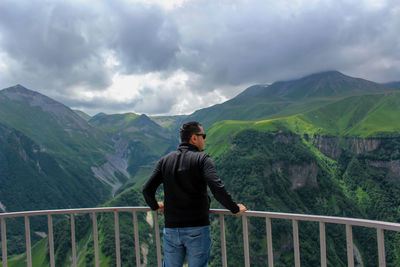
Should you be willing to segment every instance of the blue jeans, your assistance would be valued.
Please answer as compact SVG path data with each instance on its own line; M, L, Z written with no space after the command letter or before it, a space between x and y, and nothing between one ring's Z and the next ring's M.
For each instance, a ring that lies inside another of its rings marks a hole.
M182 267L186 255L189 267L206 267L209 259L211 246L210 226L201 226L199 227L166 228L163 231L163 244L164 256L163 267Z

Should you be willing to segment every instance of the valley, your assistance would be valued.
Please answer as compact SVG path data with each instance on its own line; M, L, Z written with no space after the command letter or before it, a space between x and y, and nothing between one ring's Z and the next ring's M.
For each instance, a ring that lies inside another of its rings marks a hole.
M153 117L142 114L98 114L92 117L81 112L73 111L60 103L20 86L0 90L0 209L7 211L76 207L113 206L133 206L144 205L141 188L158 159L178 145L178 128L183 121L198 120L203 124L207 133L206 151L214 159L218 173L232 196L252 210L300 213L362 218L395 222L400 222L400 88L397 83L381 84L347 76L338 72L323 72L292 81L278 82L268 86L260 85L252 86L227 102L197 111L190 115ZM273 222L274 244L276 251L276 266L290 266L293 261L292 246L286 241L291 239L290 225L277 219ZM346 266L345 248L339 244L345 243L345 232L337 227L327 229L328 264L335 266ZM265 228L258 219L250 220L252 266L266 266L265 236ZM315 225L305 225L301 234L302 266L318 266L319 260L317 238L313 233L317 231ZM232 266L242 266L241 221L232 219L227 221L228 252ZM103 264L113 264L112 217L100 215L99 220L100 244ZM375 266L376 250L367 244L376 242L376 234L360 229L353 234L364 266ZM83 229L77 237L83 266L91 265L93 248L86 244L92 244L88 216L79 219ZM68 221L59 219L56 228L62 242L57 245L57 266L68 266ZM145 236L141 242L148 248L141 251L149 266L156 262L155 251L149 248L154 245L150 225L144 216L140 220L141 233ZM399 266L400 235L390 234L387 238L387 266ZM131 218L121 214L121 241L124 248L132 247ZM218 242L212 253L210 266L221 266ZM135 264L135 257L126 250L121 257L127 266ZM16 226L6 230L17 239L22 234ZM213 238L218 239L218 224L212 223ZM23 252L23 242L21 250L9 246L10 255ZM36 246L43 256L45 248L41 240ZM45 227L39 222L33 228L39 232ZM211 207L222 208L214 199Z

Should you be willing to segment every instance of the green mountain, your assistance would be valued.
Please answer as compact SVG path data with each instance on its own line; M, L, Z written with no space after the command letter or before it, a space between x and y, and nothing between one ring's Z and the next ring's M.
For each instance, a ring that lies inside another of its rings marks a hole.
M51 164L47 170L38 163L38 167L29 170L29 164L21 164L19 171L23 173L29 173L31 177L43 177L43 171L46 170L50 179L64 187L63 191L68 192L69 197L64 194L57 194L57 189L53 188L53 192L49 192L49 197L47 201L47 207L62 207L91 206L106 200L109 196L111 190L104 183L97 179L91 169L92 166L99 166L107 161L104 154L112 150L110 142L104 134L91 126L74 112L67 107L45 96L18 85L0 91L0 123L9 130L4 132L10 143L12 139L9 135L20 135L34 144L38 153L33 154L31 147L24 147L26 143L20 143L21 149L38 157L47 157L46 162L42 162L45 167L51 160ZM26 187L25 180L19 175L15 175L2 173L0 177L2 181L6 180L10 183L15 183L15 187L20 187L21 193L14 196L13 202L22 204L19 208L23 206L33 208L31 200L25 196L32 188ZM6 199L3 193L0 197L1 202L10 202L10 199ZM26 161L22 152L18 154L22 162ZM36 208L45 208L45 205L37 205ZM38 186L45 186L45 183L38 183ZM1 152L4 153L6 147L2 147ZM69 187L71 183L76 187ZM18 209L8 209L12 211ZM77 197L78 193L82 195ZM7 206L11 208L12 204Z
M130 139L144 143L154 154L163 154L169 148L171 141L176 137L171 132L161 126L144 114L140 115L132 113L128 113L126 114L121 114L105 115L107 114L97 115L89 120L89 123L95 127L111 134L123 134L130 137Z
M150 174L155 161L168 152L176 148L178 144L178 136L169 129L176 127L177 121L180 117L157 117L153 119L144 114L140 115L132 113L120 114L115 114L109 115L102 113L95 116L89 120L89 124L108 134L109 138L115 143L115 150L121 155L117 158L121 162L122 159L127 171L130 175L129 180L120 188L118 192L123 190L138 183L141 184Z
M189 116L151 117L131 113L110 115L99 114L91 118L85 126L94 131L89 133L95 141L104 138L106 145L103 163L91 168L97 177L107 174L120 180L119 194L107 206L144 205L139 189L154 167L154 161L177 145L177 129L183 120L199 120L205 127L207 134L206 150L215 161L218 173L235 200L245 204L249 209L364 218L400 222L400 130L399 111L400 93L396 84L379 84L346 76L338 72L326 72L308 76L294 81L278 82L268 86L252 86L235 98L219 105L197 111ZM275 266L294 266L291 222L276 219L272 221ZM319 236L318 224L300 222L301 266L319 266ZM355 254L361 266L377 266L376 231L354 227ZM327 225L327 249L328 265L347 266L345 230L341 225ZM265 221L259 218L249 218L251 266L266 266ZM233 216L226 219L229 265L243 267L243 256L241 220ZM101 261L104 266L114 264L113 216L99 215ZM77 216L77 224L81 225L77 235L80 267L93 264L93 251L89 216ZM133 240L131 214L120 214L123 265L134 266ZM64 220L57 223L57 266L70 265L70 237L68 221ZM141 243L141 259L146 258L149 267L155 262L154 242L148 216L140 218ZM386 260L388 266L399 266L400 234L385 231ZM20 145L29 151L36 146L45 146L27 129L15 129L1 119L3 110L0 106L0 121L3 125L5 136L26 135L33 145ZM212 234L214 245L212 252L210 266L221 266L218 217L212 219ZM49 263L42 257L48 252L42 240L35 247L38 252L35 262ZM30 155L26 166L35 171L36 154L25 152ZM58 155L49 148L40 152L46 153L58 163ZM14 154L21 156L19 146L13 145ZM23 256L12 258L16 262L23 262ZM214 200L211 207L221 207ZM13 150L9 146L3 155Z
M121 186L128 178L121 175L119 170L109 161L108 156L114 154L111 140L102 132L93 127L69 108L45 96L18 85L0 91L0 196L1 210L9 212L13 211L81 207L93 207L111 198L116 185ZM8 247L11 254L23 251L23 222L12 219L7 228L8 236L12 241ZM46 222L42 218L32 221L32 228L39 233L46 230ZM33 242L40 236L32 235ZM107 168L108 172L103 171Z
M398 207L400 203L400 173L398 168L400 160L400 138L366 138L325 135L317 135L309 124L303 123L297 117L256 122L237 122L227 121L216 124L209 130L209 142L206 148L216 160L216 166L227 188L237 200L246 204L249 209L256 210L330 215L334 216L364 218L387 221L400 222L400 214ZM272 220L276 266L294 266L290 221ZM301 266L319 266L319 246L318 225L311 223L301 223ZM364 266L377 266L376 231L354 227L354 238L356 246L356 254L360 256ZM345 232L343 227L331 225L327 231L328 265L337 266L347 266L345 244ZM259 246L265 243L265 221L258 219L250 219L249 227L251 233L250 246L252 266L265 266L267 257L265 246ZM241 239L241 221L232 219L227 221L227 236L229 261L235 266L243 266L243 249ZM386 244L387 266L399 266L398 256L400 235L391 232L386 234ZM217 253L211 266L220 266L219 257ZM222 144L219 150L210 149L217 144Z
M89 121L91 117L91 116L82 111L78 110L72 110L82 118L87 121Z
M336 71L331 71L311 75L297 80L290 81L276 82L270 85L259 85L251 86L234 98L221 104L215 105L211 107L199 110L190 115L187 119L201 121L207 128L214 123L223 120L258 120L272 118L277 118L297 114L317 108L333 102L344 97L355 95L381 93L385 91L399 90L399 87L392 84L380 84L357 78L350 77Z
M317 127L325 129L326 132L332 135L357 136L361 137L398 136L400 132L400 92L391 92L391 93L357 96L349 97L304 114L298 117Z

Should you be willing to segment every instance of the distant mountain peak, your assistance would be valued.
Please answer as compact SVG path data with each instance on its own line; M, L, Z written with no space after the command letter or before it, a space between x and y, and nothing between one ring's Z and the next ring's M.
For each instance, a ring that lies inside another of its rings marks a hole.
M96 114L92 117L95 118L102 116L106 116L107 114L103 112L100 112Z
M57 104L58 105L62 105L62 104L38 92L29 89L19 84L16 85L8 88L6 88L0 91L0 95L4 95L11 100L16 101L22 102L26 102L31 106L43 106L51 104L53 105Z
M39 95L41 94L37 92L29 89L19 84L16 85L11 87L9 87L4 89L0 91L0 93L8 94L12 93L14 94L18 94L31 95L31 96L35 95Z
M328 71L324 71L308 75L302 78L305 78L315 76L336 76L345 77L343 76L350 77L336 70L326 70Z
M134 125L142 127L146 126L150 126L158 128L162 128L161 127L145 114L141 114L140 116L136 118L133 122Z
M239 98L244 98L249 96L254 97L260 97L274 100L282 99L293 100L317 97L336 97L378 92L386 89L385 86L374 82L358 78L351 77L335 70L331 70L312 74L298 79L286 81L278 81L267 87L258 85L250 87L236 97Z
M29 89L19 84L5 89L0 91L0 96L4 96L9 99L3 101L10 101L22 106L29 107L38 107L44 112L51 115L58 120L60 124L67 128L87 129L89 126L86 121L68 107L61 103L47 96L37 92ZM67 121L66 118L70 118Z

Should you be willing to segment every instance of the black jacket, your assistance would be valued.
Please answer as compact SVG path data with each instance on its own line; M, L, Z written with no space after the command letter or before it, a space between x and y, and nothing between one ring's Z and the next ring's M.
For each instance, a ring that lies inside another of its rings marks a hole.
M209 225L209 215L210 199L207 194L207 184L216 199L233 213L239 212L239 208L226 190L218 177L213 163L210 157L205 153L198 150L196 146L186 143L181 143L177 150L172 152L160 159L153 172L150 178L143 187L143 194L146 201L152 210L158 209L158 205L155 197L155 193L159 185L163 182L164 190L164 203L165 227L169 228L202 226Z

